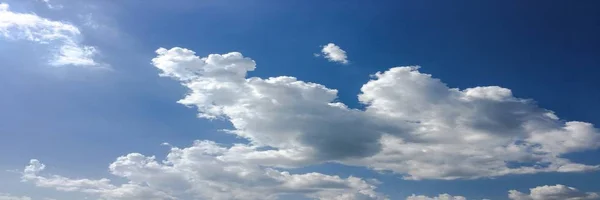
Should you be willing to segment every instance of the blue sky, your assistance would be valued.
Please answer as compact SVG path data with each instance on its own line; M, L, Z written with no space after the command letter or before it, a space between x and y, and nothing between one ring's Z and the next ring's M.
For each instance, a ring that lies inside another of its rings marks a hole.
M452 195L454 199L552 199L600 199L599 168L600 142L599 93L600 39L598 3L594 1L560 2L485 1L378 1L254 1L213 0L147 1L4 0L0 12L0 150L0 199L112 199L119 200L156 199L433 199L442 193Z

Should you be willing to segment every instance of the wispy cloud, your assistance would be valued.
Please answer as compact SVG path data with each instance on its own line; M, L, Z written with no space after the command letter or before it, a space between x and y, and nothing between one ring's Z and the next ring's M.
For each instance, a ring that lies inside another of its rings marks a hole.
M52 9L57 9L55 10L62 9L63 7L63 5L59 4L50 3L52 2L49 0L37 0L45 4L47 8Z
M467 200L465 197L461 196L454 196L447 194L441 194L437 196L431 197L423 195L418 195L418 196L413 194L405 199L408 200Z
M98 62L93 58L98 54L98 48L81 44L82 34L79 28L69 23L60 21L55 21L32 14L26 13L20 13L12 12L8 4L2 3L0 6L0 37L11 40L25 40L35 42L41 44L50 46L52 50L52 57L49 61L49 65L60 66L68 65L79 66L107 67L106 65Z
M0 200L31 200L31 198L27 196L16 196L11 194L5 193L0 193Z

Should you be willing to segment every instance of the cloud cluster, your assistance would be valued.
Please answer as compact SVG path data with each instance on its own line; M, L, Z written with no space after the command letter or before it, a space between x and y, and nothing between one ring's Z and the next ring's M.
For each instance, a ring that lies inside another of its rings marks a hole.
M512 174L547 172L578 172L598 169L598 166L574 163L562 157L564 154L594 149L600 147L600 134L592 124L574 121L564 122L551 111L539 107L531 100L514 97L509 89L496 86L488 86L463 89L451 88L431 75L420 73L417 67L397 67L375 74L373 80L363 85L358 100L367 106L365 110L350 109L345 104L336 101L338 91L316 83L304 82L293 77L285 76L266 78L246 77L246 73L256 68L255 62L239 53L214 54L201 58L190 50L178 47L170 49L157 49L158 56L152 60L153 65L161 70L161 76L170 77L181 82L191 92L178 103L197 108L201 118L222 119L232 122L233 129L226 132L248 139L254 147L267 147L271 150L249 150L236 156L249 162L260 163L265 166L295 167L324 162L337 162L350 165L365 166L378 170L392 171L404 175L406 179L449 179L491 177Z
M170 49L160 48L152 62L162 76L173 78L189 89L189 93L178 103L197 109L201 118L231 121L232 129L224 131L248 140L248 144L237 144L227 147L208 141L196 141L192 146L185 148L172 147L163 161L157 161L155 157L132 153L118 158L108 167L113 175L128 181L124 184L116 184L109 179L73 179L57 175L43 175L44 165L35 159L24 169L22 179L35 185L65 191L80 192L98 196L104 199L184 199L195 198L218 199L279 199L291 194L317 199L386 199L375 191L377 182L354 177L345 178L317 173L295 174L289 173L284 169L329 162L360 166L401 174L407 179L467 179L539 172L579 172L598 169L598 166L575 163L563 158L563 154L594 149L600 147L600 134L592 124L574 121L562 121L551 111L539 107L531 100L514 97L509 89L496 86L475 87L464 89L450 88L430 75L419 72L417 67L396 67L376 74L361 89L358 100L365 105L365 110L353 109L337 101L337 90L315 83L306 82L287 76L265 78L247 77L247 72L257 69L254 61L236 52L198 57L192 50L177 47ZM509 192L512 199L548 199L552 196L595 199L595 193L582 193L564 186L545 186L533 190L529 195L514 191ZM443 194L437 197L411 196L407 199L464 199L464 197Z
M563 185L557 184L559 185L549 186L548 185L531 188L529 194L525 194L515 190L509 190L509 198L512 200L600 200L600 194L593 192L582 192L575 188Z
M26 40L42 44L51 46L53 54L48 64L56 66L68 65L83 66L99 66L100 64L93 59L98 52L95 47L81 44L82 35L79 29L75 26L71 24L59 21L55 21L40 17L34 14L24 13L17 13L11 11L8 4L0 3L0 36L10 40Z
M338 46L333 43L327 43L329 44L323 46L321 51L322 55L330 61L345 64L349 63L346 53L347 52L343 50ZM320 54L315 54L318 55Z
M31 182L40 187L52 188L62 191L87 193L92 195L96 195L104 199L119 200L129 200L202 199L277 199L283 195L299 195L311 198L327 200L342 199L386 199L380 194L376 193L374 184L355 177L344 178L317 173L295 174L246 162L242 160L230 160L224 157L244 150L248 146L240 144L227 148L210 141L196 141L191 147L180 149L173 146L163 162L158 161L152 156L148 157L138 153L133 153L117 158L108 168L113 175L129 180L126 184L118 185L112 184L110 179L72 179L56 175L44 176L39 174L45 169L45 165L36 160L31 160L30 165L24 169L22 179L27 182Z

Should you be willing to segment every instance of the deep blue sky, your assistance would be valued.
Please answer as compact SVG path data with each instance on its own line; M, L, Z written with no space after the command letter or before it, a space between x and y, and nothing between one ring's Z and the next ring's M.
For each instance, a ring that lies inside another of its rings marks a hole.
M103 49L105 59L115 70L111 72L99 72L82 69L49 69L28 56L43 54L32 44L0 41L0 143L0 169L21 169L30 158L38 158L52 166L53 173L81 177L105 177L107 165L119 156L131 152L164 155L166 148L158 145L163 142L179 145L189 145L193 139L206 139L226 143L240 140L216 130L230 127L226 121L211 121L195 118L196 111L175 103L186 91L175 82L158 76L158 71L149 64L157 47L184 47L196 51L197 55L238 51L255 60L258 68L250 76L266 77L288 75L339 90L339 100L352 107L361 108L356 98L361 86L369 80L369 75L395 66L420 65L422 71L440 79L451 87L463 88L494 85L510 88L517 97L534 99L541 107L555 111L562 119L600 124L600 11L600 2L591 0L569 1L363 1L353 0L343 1L291 0L239 1L229 0L207 1L182 1L168 5L161 1L136 1L97 2L107 22L119 32L118 39L102 40L102 33L90 33L85 40ZM472 180L446 181L405 181L394 175L384 175L362 168L330 163L292 171L303 172L317 171L328 174L349 175L378 179L383 182L379 190L393 198L402 198L413 193L431 195L446 193L466 196L470 199L506 199L508 189L524 190L544 184L564 184L586 191L600 191L600 173L551 173ZM350 65L338 65L312 55L320 51L319 46L330 42L340 45L348 54ZM54 19L69 20L72 16L51 11L26 3L8 0L12 7ZM29 191L28 186L18 185L18 175L0 172L0 187L16 193ZM600 164L600 150L570 155L570 159L589 164Z

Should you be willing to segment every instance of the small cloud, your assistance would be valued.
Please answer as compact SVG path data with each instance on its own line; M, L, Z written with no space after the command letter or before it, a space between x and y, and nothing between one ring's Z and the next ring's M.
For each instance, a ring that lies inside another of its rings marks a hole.
M176 147L171 144L167 142L163 142L162 144L161 142L161 146L166 146L172 148Z
M92 13L90 13L83 15L79 15L79 17L82 22L84 26L94 29L96 29L100 28L100 25L95 21L93 16Z
M52 9L62 9L63 7L63 5L58 4L54 4L49 1L51 0L39 0L37 1L43 2L46 6L47 8Z
M335 62L345 64L349 63L348 59L347 58L346 51L345 51L335 44L334 43L330 43L328 44L321 47L323 47L321 51L322 54L314 54L317 58L321 55L328 59L331 62Z

